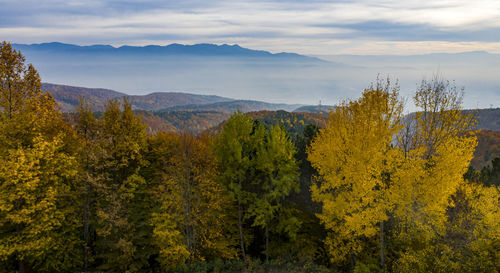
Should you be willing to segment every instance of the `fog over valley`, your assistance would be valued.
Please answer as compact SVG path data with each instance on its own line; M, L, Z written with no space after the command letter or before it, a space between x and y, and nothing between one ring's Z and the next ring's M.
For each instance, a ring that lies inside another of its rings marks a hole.
M184 92L208 95L216 95L238 99L294 104L326 104L333 105L344 99L355 98L377 78L389 76L400 81L402 96L410 97L423 78L432 78L436 73L455 83L459 87L465 87L464 108L486 108L500 105L500 99L498 95L500 91L500 55L484 52L414 55L319 55L310 57L296 54L274 54L264 51L251 50L237 46L202 44L189 46L177 45L166 46L126 47L96 46L84 47L53 43L37 45L13 45L23 52L29 62L34 64L45 82L88 87L108 88L131 95L142 95L154 92Z

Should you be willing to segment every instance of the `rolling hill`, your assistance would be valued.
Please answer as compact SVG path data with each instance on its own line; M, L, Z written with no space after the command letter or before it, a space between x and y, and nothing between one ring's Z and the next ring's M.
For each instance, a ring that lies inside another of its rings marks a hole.
M233 99L216 96L199 95L193 94L174 92L166 92L156 93L140 96L129 95L109 89L91 88L80 87L43 83L41 88L51 93L59 104L63 112L71 112L75 111L76 107L79 103L79 98L81 97L86 99L95 111L103 111L107 99L119 99L127 97L135 110L139 110L154 111L168 107L179 106L188 104L192 105L201 104L207 104L219 102L227 102Z
M208 104L195 104L175 106L160 110L159 112L172 111L213 111L225 113L232 113L238 110L242 112L247 112L267 110L275 111L279 110L292 111L298 107L298 105L280 104L276 104L259 101L245 100L233 100L231 101L219 102Z
M319 87L334 91L337 87L333 81L323 82L318 84L317 80L309 78L308 74L316 74L315 69L325 66L337 65L317 58L294 53L265 51L246 48L236 45L199 44L189 45L175 44L167 45L127 46L93 45L83 46L55 42L39 44L13 44L14 49L21 51L26 58L26 62L31 63L36 67L44 81L52 83L62 83L73 86L89 86L104 87L129 94L144 95L148 93L168 91L178 91L196 94L215 94L206 90L217 90L217 95L240 99L266 100L281 101L285 92L291 93L291 89L302 90L312 90ZM247 94L252 94L251 99ZM296 98L302 99L297 94Z
M212 111L176 111L162 112L138 111L136 112L141 116L143 121L147 126L148 134L152 135L162 131L179 133L183 133L185 132L193 134L198 134L218 125L229 118L230 114Z
M489 163L495 158L500 156L500 131L482 130L477 134L478 140L478 144L474 153L474 157L471 162L471 164L476 170L480 170Z
M232 99L218 96L206 95L199 95L186 93L174 92L158 92L140 96L141 95L127 96L136 109L151 111L157 111L163 109L167 107L181 107L185 105L204 105L214 103L222 103L234 101Z
M234 99L210 95L203 95L175 92L159 92L146 95L129 95L109 89L92 88L88 88L44 83L41 88L51 93L59 104L63 112L74 112L79 102L79 98L81 97L86 99L95 111L103 111L107 99L119 99L126 97L133 106L134 110L139 110L163 112L173 112L180 111L187 112L191 111L198 112L209 112L232 113L238 109L243 112L259 111L264 110L279 110L292 111L302 105L278 104L248 100L234 100Z
M487 109L478 109L477 111L478 123L478 128L482 130L491 130L500 131L500 108L489 108ZM465 110L467 112L472 111L474 110Z
M63 112L71 112L75 111L76 107L79 103L80 97L86 99L95 111L102 111L107 100L111 99L120 98L127 95L113 90L98 88L87 88L71 86L53 84L49 83L42 83L42 90L49 91L59 104Z
M307 106L302 106L292 111L295 112L302 112L315 113L328 114L330 111L330 109L334 109L335 107L336 106L326 105L305 105Z

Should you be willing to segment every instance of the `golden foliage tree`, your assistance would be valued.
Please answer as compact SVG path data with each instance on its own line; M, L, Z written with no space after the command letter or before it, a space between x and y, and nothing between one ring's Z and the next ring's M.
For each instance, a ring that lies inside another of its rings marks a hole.
M78 168L71 146L75 146L74 132L63 120L55 102L50 94L41 90L40 76L31 64L26 67L24 57L7 43L3 42L0 46L0 197L0 259L8 267L9 261L15 261L18 265L18 270L22 272L26 270L47 271L63 271L78 268L80 257L78 231L79 204L75 191L77 187L74 180Z
M474 129L476 122L473 112L461 112L461 103L462 93L448 82L436 77L430 81L423 81L414 98L416 106L420 108L413 118L413 134L401 135L399 143L404 143L405 156L400 160L400 166L394 176L399 182L392 187L392 199L396 205L394 209L395 225L394 235L396 250L400 258L395 264L395 270L404 272L413 268L413 272L430 271L453 271L466 266L463 258L457 258L464 248L471 252L472 243L463 248L455 247L462 239L449 235L456 232L456 226L467 225L471 210L482 209L471 205L483 198L478 195L469 195L471 188L477 188L463 179L472 158L477 141ZM474 234L474 228L469 227L459 232ZM485 214L474 221L478 221L489 215ZM461 211L466 207L466 211Z
M486 187L476 183L462 182L451 199L452 203L447 209L444 232L439 234L433 233L429 236L432 240L426 240L424 236L413 231L409 233L405 241L399 241L408 247L400 253L399 259L395 262L393 270L395 272L498 272L500 265L500 256L498 252L500 245L500 224L498 220L500 216L500 193L498 187ZM425 239L421 242L417 243L415 241L421 240ZM414 242L410 246L409 242Z
M426 228L435 232L443 229L446 208L450 205L451 196L455 193L472 159L477 140L473 129L476 123L474 113L461 112L461 103L462 93L448 82L436 77L430 81L423 81L414 96L415 104L420 110L413 117L413 134L399 135L400 148L406 151L397 175L399 182L394 185L393 198L398 205L395 212L400 218L412 217L412 221L428 224Z
M380 247L382 262L384 257L383 224L388 218L388 212L394 205L386 198L390 185L390 175L394 172L395 162L399 154L392 146L393 137L401 128L400 122L401 118L402 105L398 95L398 86L392 86L389 80L385 83L378 82L376 86L365 90L359 100L344 102L331 112L329 122L325 129L321 129L319 134L311 144L308 158L312 165L318 172L317 183L311 187L313 200L322 203L322 211L318 216L321 221L330 232L326 241L333 262L343 262L349 257L353 258L363 250L363 243L367 238L371 238L380 234Z
M75 188L70 182L75 178L77 170L77 163L74 157L65 154L60 151L62 145L60 139L46 141L41 136L33 140L34 146L30 148L10 149L7 157L0 159L0 212L2 216L0 220L0 257L5 258L15 255L21 264L26 262L39 271L66 270L77 265L78 252L72 253L80 244L76 231L66 225L76 224L70 217L75 217L75 208L64 202L69 202L66 197L72 195ZM19 271L26 269L28 265L20 264Z

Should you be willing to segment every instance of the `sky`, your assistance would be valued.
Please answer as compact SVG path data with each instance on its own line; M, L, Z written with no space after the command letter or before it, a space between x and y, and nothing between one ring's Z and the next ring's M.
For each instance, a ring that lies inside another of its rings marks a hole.
M236 44L249 48L280 52L284 51L310 55L333 55L337 54L380 55L387 54L404 55L445 52L487 51L491 53L500 53L500 0L435 0L431 1L413 0L345 0L337 1L315 0L277 0L271 1L227 0L146 0L142 1L118 0L0 0L0 39L16 43L38 43L55 41L83 45L97 44L126 45L166 45L172 43L193 44L197 43Z

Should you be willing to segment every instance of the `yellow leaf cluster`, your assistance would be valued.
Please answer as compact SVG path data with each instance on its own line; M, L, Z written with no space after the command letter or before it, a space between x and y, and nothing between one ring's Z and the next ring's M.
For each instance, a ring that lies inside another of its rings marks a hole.
M342 261L350 251L354 253L361 251L360 239L375 236L378 230L377 224L388 219L387 212L393 206L386 196L389 185L389 176L393 171L398 154L392 147L392 138L400 128L399 122L402 106L398 99L397 87L390 92L381 88L365 90L362 97L357 101L345 102L330 113L330 119L328 125L311 144L308 158L314 168L318 171L317 184L313 185L311 189L313 200L322 203L322 212L318 216L327 229L332 231L327 241L332 251L332 261Z

